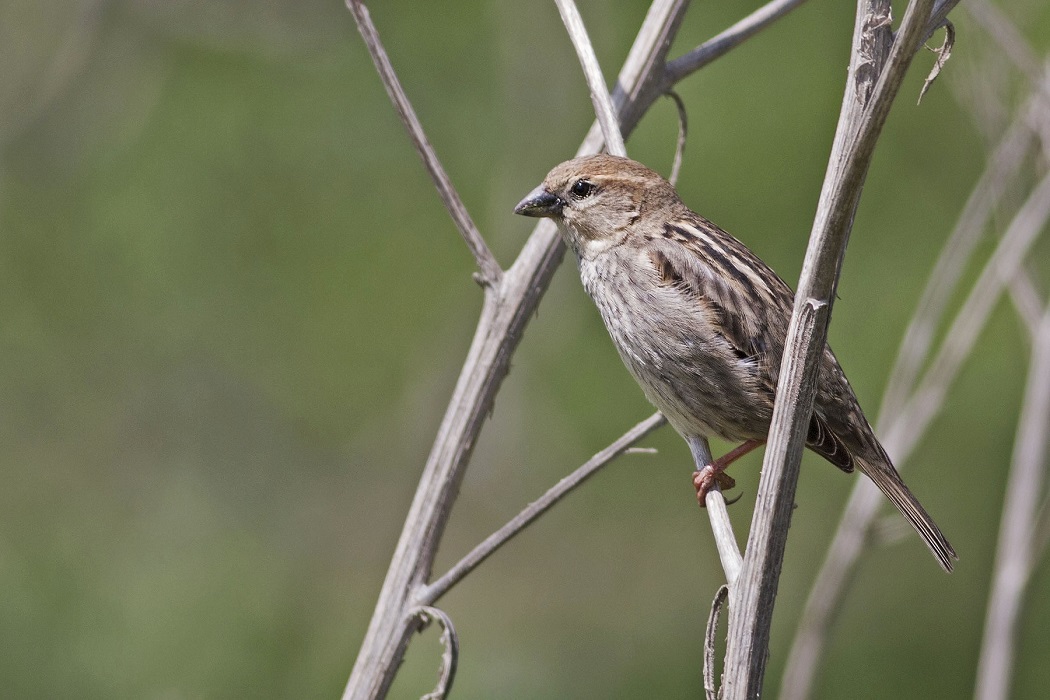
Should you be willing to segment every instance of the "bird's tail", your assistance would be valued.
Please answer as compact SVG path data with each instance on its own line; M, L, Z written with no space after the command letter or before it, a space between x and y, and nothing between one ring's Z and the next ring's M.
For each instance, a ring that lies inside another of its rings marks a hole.
M953 568L952 561L958 559L955 551L939 528L905 484L888 460L883 464L874 464L866 460L857 459L858 466L880 489L908 521L921 537L944 569L950 573Z

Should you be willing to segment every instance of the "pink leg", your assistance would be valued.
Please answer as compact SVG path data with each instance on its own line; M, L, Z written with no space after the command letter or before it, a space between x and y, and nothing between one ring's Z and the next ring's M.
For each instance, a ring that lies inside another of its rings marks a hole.
M706 496L716 483L723 489L728 489L734 487L736 482L723 471L736 460L752 451L764 443L764 440L748 440L716 460L693 473L693 482L696 492L698 501L701 507L706 507L705 502Z

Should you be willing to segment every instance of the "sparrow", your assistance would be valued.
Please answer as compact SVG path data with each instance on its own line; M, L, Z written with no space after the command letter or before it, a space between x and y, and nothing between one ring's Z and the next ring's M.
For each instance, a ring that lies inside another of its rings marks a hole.
M515 214L554 219L565 242L575 255L583 286L596 305L620 357L647 397L689 445L697 468L693 480L701 506L713 484L732 485L723 470L735 459L766 442L794 295L789 286L739 240L688 208L681 200L673 185L654 171L630 159L602 154L572 159L558 165L515 207ZM819 380L805 445L846 473L858 468L874 482L915 529L947 572L957 555L945 536L902 480L868 422L835 355L826 345L818 371ZM711 435L742 445L712 462L705 442Z

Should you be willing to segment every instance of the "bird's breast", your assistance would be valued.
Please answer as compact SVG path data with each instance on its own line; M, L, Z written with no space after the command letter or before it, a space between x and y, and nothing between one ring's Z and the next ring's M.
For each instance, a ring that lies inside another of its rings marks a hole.
M746 439L761 431L762 418L746 409L759 399L754 393L753 367L730 352L725 341L700 305L688 303L682 295L657 284L650 263L629 249L616 249L595 259L580 259L579 266L583 285L596 304L611 338L623 361L651 403L664 413L678 432L684 435L715 435L729 439Z

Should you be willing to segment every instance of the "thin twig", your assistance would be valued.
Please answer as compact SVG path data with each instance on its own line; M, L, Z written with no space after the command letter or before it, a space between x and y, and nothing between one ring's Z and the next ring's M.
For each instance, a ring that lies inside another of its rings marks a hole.
M634 124L656 99L670 90L680 81L721 57L800 5L805 0L771 0L767 4L679 58L666 62L666 58L677 24L662 26L663 35L658 42L659 50L640 57L641 61L635 61L634 48L628 57L627 64L637 65L639 70L653 79L642 81L635 80L634 74L622 72L612 96L613 103L620 112L621 128L627 122ZM588 133L585 143L576 154L581 155L601 148L601 127L596 121ZM682 15L676 15L678 22Z
M720 488L716 485L706 495L704 504L708 515L715 543L728 585L732 588L738 579L742 562L742 558L728 514L727 505ZM697 468L704 464L711 464L713 460L708 440L702 437L692 437L689 442Z
M722 32L685 54L669 62L667 66L667 82L669 86L674 84L720 57L775 21L802 4L805 0L772 0Z
M565 496L634 444L667 422L661 413L656 413L629 430L623 435L552 487L542 496L530 504L511 520L479 544L438 579L421 590L418 596L419 603L430 604L435 602L453 586L498 549L544 513Z
M830 313L844 251L874 147L907 68L923 38L934 0L913 0L908 6L899 31L886 56L888 4L859 0L849 77L835 140L803 268L785 346L774 409L752 525L744 555L743 566L731 610L724 690L727 700L758 698L762 690L772 615L805 438L817 383L817 369L824 350ZM874 79L874 85L870 90L865 83Z
M674 157L670 174L668 180L672 185L676 185L683 160L687 137L688 119L687 111L684 103L678 93L670 89L666 94L675 103L678 116L678 122L679 126Z
M430 143L417 116L394 71L367 9L361 0L346 0L346 4L355 21L389 97L394 104L399 116L436 187L445 206L474 257L480 271L480 280L486 285L494 285L500 281L503 272L470 216Z
M726 578L726 583L731 587L735 586L740 574L742 563L742 558L728 514L727 505L720 488L717 484L705 496L705 505L708 512L715 543Z
M621 135L617 116L613 106L607 86L591 42L587 33L578 9L573 0L556 0L560 15L576 51L585 75L595 112L605 138L607 152L613 155L627 157L623 136Z
M1006 486L992 582L976 679L975 700L1001 700L1008 697L1015 656L1016 628L1026 588L1038 556L1033 538L1038 520L1038 509L1047 470L1047 427L1050 423L1050 304L1048 304L1035 339L1011 467Z
M721 585L717 591L713 600L707 623L705 638L703 671L704 685L707 700L719 700L718 684L715 678L716 669L715 669L717 629L722 610L729 596L729 585Z
M433 691L422 696L420 700L445 700L450 692L458 664L459 646L458 636L450 618L445 612L437 608L428 606L421 606L414 609L411 613L411 617L416 617L423 622L424 628L432 621L437 621L442 629L440 640L444 648L438 683Z

